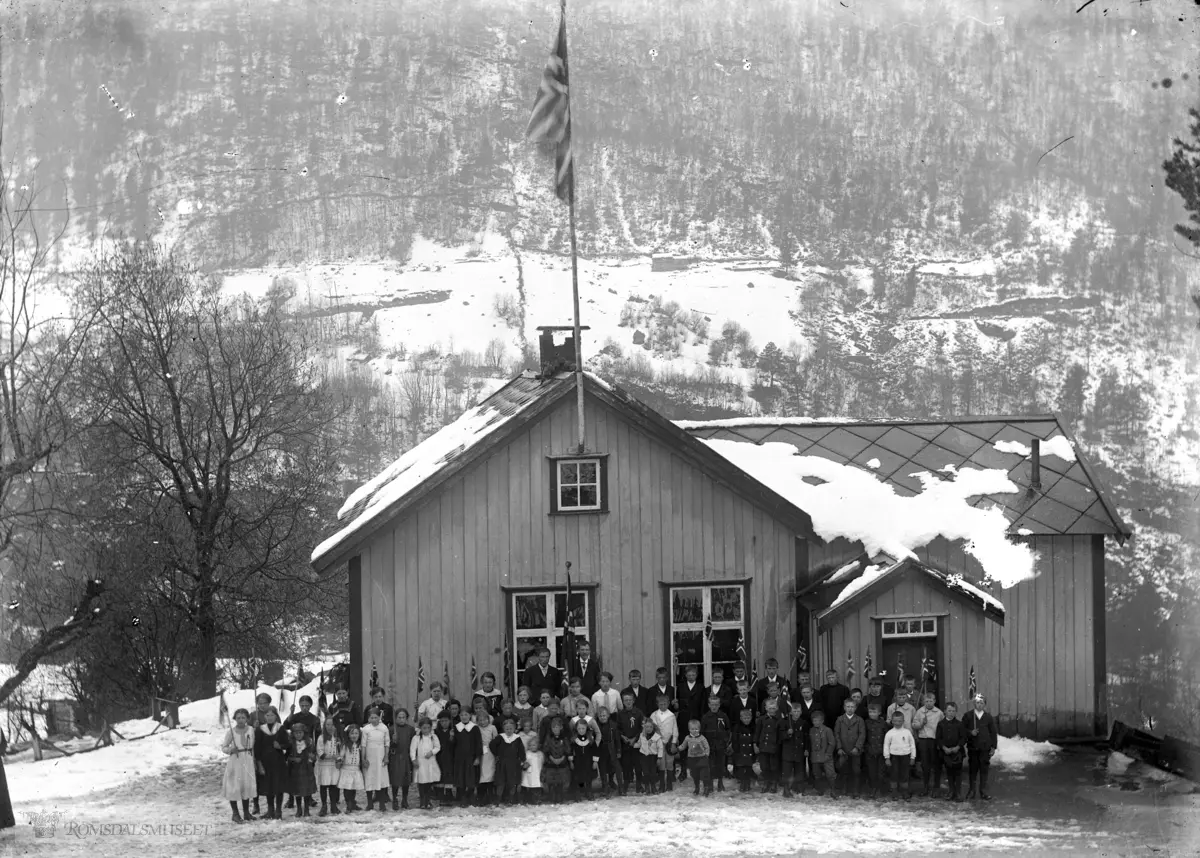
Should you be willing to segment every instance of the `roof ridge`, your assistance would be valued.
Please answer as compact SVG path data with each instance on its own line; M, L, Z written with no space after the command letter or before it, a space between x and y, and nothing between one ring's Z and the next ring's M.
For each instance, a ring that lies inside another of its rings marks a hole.
M952 425L969 423L1012 422L1059 422L1053 412L1022 415L972 415L964 417L940 418L866 418L862 419L832 418L781 417L774 419L761 416L722 418L711 420L674 420L684 428L727 427L742 425L770 425L814 427L836 427L892 425Z

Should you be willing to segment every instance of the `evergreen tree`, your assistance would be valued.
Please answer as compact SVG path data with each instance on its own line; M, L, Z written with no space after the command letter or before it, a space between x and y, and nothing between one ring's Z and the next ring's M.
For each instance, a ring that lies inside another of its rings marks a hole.
M1171 159L1164 162L1163 167L1166 173L1166 186L1182 197L1184 207L1188 212L1189 224L1176 224L1174 230L1195 245L1200 247L1200 111L1192 107L1188 113L1194 120L1189 130L1194 142L1188 142L1176 137L1173 141L1175 148Z
M767 386L774 387L776 378L783 373L785 366L785 361L783 353L774 342L768 342L764 347L757 360L757 368L760 374L765 376Z
M1075 362L1068 370L1063 382L1058 401L1058 408L1069 424L1074 424L1083 416L1086 398L1087 370L1082 364Z

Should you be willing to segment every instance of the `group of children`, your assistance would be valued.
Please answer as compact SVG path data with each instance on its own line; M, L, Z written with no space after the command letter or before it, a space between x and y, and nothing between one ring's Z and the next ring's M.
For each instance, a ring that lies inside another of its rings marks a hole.
M267 796L266 819L280 819L285 807L307 817L319 792L321 816L340 813L339 798L345 796L345 813L358 811L357 793L364 792L367 810L407 809L410 783L417 783L420 809L433 809L435 794L441 804L561 802L568 798L592 800L596 786L601 796L662 793L691 776L696 795L722 791L730 774L744 793L756 779L762 793L803 794L812 788L822 794L877 798L888 794L910 800L912 777L920 777L924 796L939 794L943 770L948 781L947 800L962 801L960 786L964 761L969 769L969 798L987 798L988 767L997 746L996 727L981 694L961 721L952 702L939 709L930 693L915 708L916 682L908 675L894 694L876 677L869 678L867 695L841 684L835 670L826 674L827 683L815 691L803 671L794 689L770 658L764 676L752 684L740 663L730 685L715 667L712 686L698 683L696 668L689 666L678 689L669 684L667 669L656 670L656 686L642 687L640 670L629 671L629 685L617 693L611 673L595 670L571 678L561 700L529 670L513 702L496 689L494 674L484 673L467 706L449 697L443 684L435 681L417 709L415 726L407 709L390 705L382 688L373 688L365 720L341 689L323 721L311 711L312 699L300 698L300 710L281 723L268 695L259 695L254 713L239 708L223 744L228 759L223 788L237 823L259 815L258 796Z

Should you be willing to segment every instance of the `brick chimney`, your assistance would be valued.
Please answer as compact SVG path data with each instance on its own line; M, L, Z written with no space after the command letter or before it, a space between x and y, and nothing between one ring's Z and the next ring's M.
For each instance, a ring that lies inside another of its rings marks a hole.
M543 378L551 377L561 372L575 372L575 345L572 326L538 326L540 353L539 357L541 369L539 375ZM556 343L554 335L566 332L561 343ZM580 331L589 330L588 326L581 326Z

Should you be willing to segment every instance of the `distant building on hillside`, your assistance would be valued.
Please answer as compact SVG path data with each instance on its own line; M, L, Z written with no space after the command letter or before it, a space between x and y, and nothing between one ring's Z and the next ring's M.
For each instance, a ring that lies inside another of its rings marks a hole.
M592 373L584 373L586 441L577 449L575 374L547 375L524 373L416 447L350 496L339 515L340 529L314 550L313 564L321 572L347 562L350 576L350 658L354 697L361 697L372 670L396 678L400 703L414 700L419 663L430 681L448 669L455 693L467 694L469 666L517 678L533 648L547 644L557 665L567 608L565 562L572 563L574 632L590 638L604 665L622 679L635 666L651 681L655 667L696 665L707 682L715 666L731 667L743 650L752 668L775 655L794 680L801 648L817 685L828 668L846 677L848 657L860 685L869 646L874 673L886 670L891 686L902 668L945 699L964 700L971 667L1004 733L1036 737L1105 734L1104 537L1130 534L1054 416L974 418L951 421L823 423L758 419L676 424ZM1003 513L994 541L1005 547L1004 529L1037 552L1036 577L1006 589L983 583L983 567L962 542L933 537L911 554L888 547L868 555L859 534L877 526L866 506L859 520L814 530L825 510L802 508L808 489L828 481L807 476L789 491L777 474L793 462L821 465L832 480L840 474L884 497L926 497L927 485L978 468L1011 489L958 499L965 510L994 506ZM784 441L800 454L757 474L724 440L753 446Z

